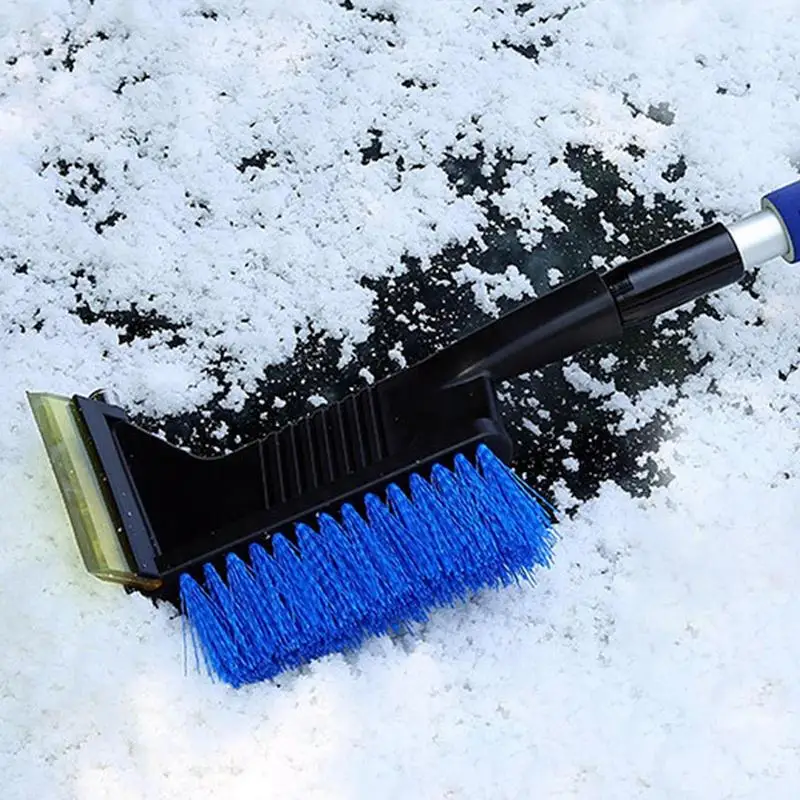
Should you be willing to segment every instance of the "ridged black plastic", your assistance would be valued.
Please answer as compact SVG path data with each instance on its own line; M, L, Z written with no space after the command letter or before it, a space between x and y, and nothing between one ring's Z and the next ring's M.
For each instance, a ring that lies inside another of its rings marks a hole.
M612 270L604 276L593 271L517 309L419 363L219 459L200 459L130 424L122 410L97 400L74 398L86 427L87 437L108 490L124 544L135 573L163 579L162 587L153 594L176 602L179 575L186 571L199 576L203 563L212 562L224 573L225 556L232 551L246 559L249 545L258 540L268 546L270 536L279 531L290 536L295 522L314 523L319 512L337 513L345 502L362 509L367 492L381 493L391 481L405 486L412 471L427 476L434 462L450 466L457 452L471 457L479 443L487 444L499 457L509 462L513 450L497 405L493 382L544 366L596 344L618 338L626 325L641 321L645 313L659 313L741 274L724 236L713 228Z

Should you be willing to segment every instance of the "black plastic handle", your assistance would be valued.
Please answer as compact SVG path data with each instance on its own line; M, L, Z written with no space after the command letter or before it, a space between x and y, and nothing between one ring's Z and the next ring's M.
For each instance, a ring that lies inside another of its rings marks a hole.
M592 346L619 338L626 328L638 325L672 309L740 280L744 273L743 261L730 234L722 224L714 224L628 261L603 274L592 271L509 313L460 340L420 365L427 379L443 385L458 384L484 374L495 380L506 379L562 359Z
M744 273L743 261L730 234L722 224L718 223L637 257L611 270L604 279L616 301L624 327L637 325L652 319L658 315L740 280Z
M480 374L487 374L496 380L509 378L562 359L592 345L615 339L622 335L623 329L616 303L601 275L592 271L513 311L457 342L441 354L447 360L451 375L448 383L453 384L470 380Z

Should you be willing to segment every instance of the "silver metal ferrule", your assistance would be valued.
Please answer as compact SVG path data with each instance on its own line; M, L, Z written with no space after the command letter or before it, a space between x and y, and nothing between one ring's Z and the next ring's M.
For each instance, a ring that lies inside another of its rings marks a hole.
M746 269L766 262L774 258L788 256L791 249L791 244L778 215L769 210L763 210L727 226L729 232L738 250Z

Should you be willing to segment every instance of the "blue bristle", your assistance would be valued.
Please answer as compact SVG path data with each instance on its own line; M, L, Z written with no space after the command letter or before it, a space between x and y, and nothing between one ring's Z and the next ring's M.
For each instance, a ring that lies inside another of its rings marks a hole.
M230 589L232 599L230 613L235 616L240 636L250 653L254 671L276 674L285 666L285 654L290 646L286 630L286 610L275 593L258 582L250 567L235 554L230 554L226 559L227 582Z
M238 678L242 671L237 654L231 646L230 632L223 610L192 577L183 574L180 581L182 607L192 627L195 645L200 647L206 667L210 673L215 673L224 680L237 687L243 682Z
M359 643L363 629L371 630L382 614L383 594L379 579L356 537L352 535L329 514L321 514L318 519L321 547L318 552L320 556L319 570L324 573L324 586L330 597L335 597L354 627L351 636L354 644Z
M363 615L358 596L358 585L351 584L347 573L346 544L334 525L329 524L322 525L319 533L304 524L297 525L295 529L297 544L306 571L305 578L320 588L324 601L321 611L332 624L328 638L336 642L338 647L352 646L360 640Z
M275 535L272 540L272 561L277 566L279 578L276 587L290 612L298 630L298 655L301 662L325 654L329 643L340 644L341 636L338 621L332 613L330 603L312 573L293 545L283 535ZM311 547L314 543L307 542Z
M297 665L301 660L298 649L301 634L289 608L279 592L280 572L275 561L260 544L252 544L249 549L249 559L252 566L252 581L241 588L242 595L249 603L254 612L263 615L264 623L268 625L275 643L272 659L275 663L284 669Z
M449 587L453 599L458 598L465 599L473 585L472 575L475 571L475 549L471 542L472 534L467 525L466 529L449 507L441 494L437 492L431 484L418 475L414 473L410 478L411 500L416 511L427 523L437 550L445 581Z
M181 604L195 649L199 651L208 670L233 686L271 678L327 654L356 647L368 637L408 629L409 623L425 621L431 609L461 601L477 590L532 578L534 568L549 565L554 538L550 514L545 502L483 444L476 449L474 464L462 455L455 457L452 470L435 464L428 480L417 473L410 476L407 492L394 483L387 487L384 500L371 493L364 498L364 513L347 503L336 517L321 513L314 528L298 523L292 539L277 533L267 543L250 545L248 563L232 553L226 558L224 578L210 563L204 566L202 584L186 573L180 577Z
M408 583L398 559L376 531L372 529L354 507L349 503L342 506L341 513L343 525L350 539L360 547L361 571L374 575L377 585L378 596L375 602L374 612L370 619L370 633L375 634L383 633L390 627L394 630L395 626L405 624L402 614L403 602L403 587Z
M508 510L504 505L504 500L496 483L484 479L464 456L458 455L455 459L455 470L459 485L467 496L475 518L481 520L480 528L485 534L484 541L491 572L501 584L506 584L516 578L516 571L519 563L517 542L513 540L516 531L514 525L508 524Z
M551 558L554 536L550 528L550 519L543 499L495 456L488 447L482 445L477 448L476 458L478 466L489 490L483 494L487 500L492 497L492 507L504 511L497 516L502 525L504 534L500 539L501 547L505 550L515 572L529 573L534 565L547 566L551 563ZM529 530L542 530L542 535L537 538L527 535Z
M493 532L475 499L469 485L461 481L462 477L439 465L435 465L432 470L432 482L437 493L443 500L442 511L453 518L463 538L467 552L463 557L462 563L468 588L474 590L484 585L497 586L503 584L502 567Z
M413 566L415 571L415 582L420 586L424 586L428 595L426 605L440 605L450 601L450 590L444 578L443 569L436 552L435 529L431 524L429 519L422 515L420 509L416 509L403 491L397 485L393 484L387 488L387 500L392 519L395 521L400 538L399 544L405 552L408 560Z
M426 612L431 604L430 592L420 579L420 575L414 559L416 555L413 540L409 540L401 520L391 514L387 506L374 494L370 494L365 497L366 517L370 530L369 535L381 550L382 558L391 563L390 570L391 582L387 587L393 599L396 620L406 620L423 623L427 619Z

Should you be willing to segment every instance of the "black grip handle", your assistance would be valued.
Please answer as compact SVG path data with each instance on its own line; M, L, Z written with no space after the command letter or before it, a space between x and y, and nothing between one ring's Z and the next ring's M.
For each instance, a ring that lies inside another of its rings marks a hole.
M715 224L627 261L602 275L593 270L537 299L531 301L481 328L420 364L421 380L440 386L460 384L483 374L497 380L506 379L560 360L592 346L619 338L625 329L642 323L692 300L737 281L744 275L744 265L733 239L722 224Z
M485 373L495 380L506 379L562 359L592 345L618 338L624 332L615 301L602 277L594 270L513 311L457 342L439 355L447 360L448 383L460 383Z
M617 304L624 327L638 325L672 309L740 280L744 273L743 261L730 234L722 224L718 223L662 246L622 264L608 272L604 278Z

